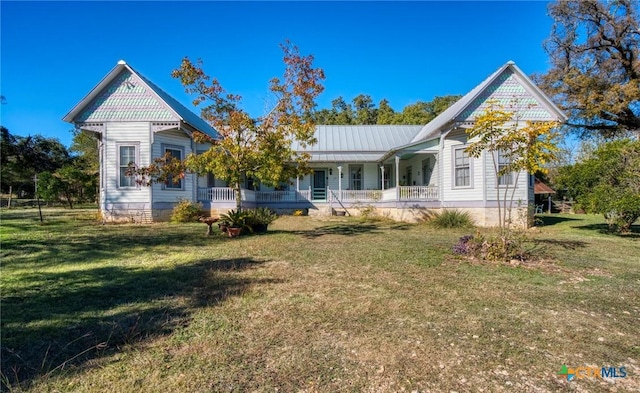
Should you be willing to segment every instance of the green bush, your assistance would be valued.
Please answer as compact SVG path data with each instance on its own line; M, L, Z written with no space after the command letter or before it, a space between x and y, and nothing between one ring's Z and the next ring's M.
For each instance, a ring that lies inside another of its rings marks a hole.
M201 210L202 206L198 203L192 202L188 200L184 199L180 199L172 211L170 221L176 223L195 222L202 215Z
M438 228L466 228L474 226L473 220L468 212L464 211L454 210L450 210L444 209L442 212L434 213L431 217L429 221L430 224Z

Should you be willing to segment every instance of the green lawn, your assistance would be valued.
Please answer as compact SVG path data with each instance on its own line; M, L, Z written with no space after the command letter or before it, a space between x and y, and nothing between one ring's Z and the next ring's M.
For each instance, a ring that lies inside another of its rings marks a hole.
M439 392L551 392L640 391L640 228L625 237L607 234L601 217L570 215L543 216L546 224L531 231L545 261L516 267L474 263L450 255L452 244L473 230L437 230L424 225L360 221L350 218L323 220L306 217L280 217L265 235L230 239L217 235L206 238L204 224L100 225L93 210L44 210L46 223L40 226L35 209L1 212L2 297L1 302L2 373L4 388L40 392L244 392L248 391L361 392L422 391ZM586 378L569 382L557 374L563 366L625 367L628 377L612 380Z

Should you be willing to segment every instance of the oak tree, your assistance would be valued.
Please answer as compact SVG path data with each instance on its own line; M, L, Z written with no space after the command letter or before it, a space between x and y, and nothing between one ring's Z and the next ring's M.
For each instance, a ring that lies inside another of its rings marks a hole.
M598 1L593 0L559 1L549 5L549 12L554 22L551 34L544 46L550 58L551 68L545 75L535 77L538 83L570 117L569 125L583 137L600 134L609 137L625 135L631 132L640 134L640 43L639 2L632 0Z

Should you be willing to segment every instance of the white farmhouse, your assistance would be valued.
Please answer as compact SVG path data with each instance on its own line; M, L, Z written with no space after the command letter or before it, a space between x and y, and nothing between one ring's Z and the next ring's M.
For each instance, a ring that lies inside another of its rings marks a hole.
M469 211L478 225L497 225L497 193L503 191L505 184L515 188L515 201L526 207L534 202L534 178L529 174L495 176L491 156L494 152L485 152L478 158L470 157L464 150L468 143L466 129L472 126L477 115L485 110L490 100L505 105L516 103L514 110L521 121L566 121L566 115L512 62L508 62L428 124L411 126L379 125L345 126L317 126L315 136L318 142L305 150L311 154L312 173L283 185L276 190L263 187L247 178L242 195L244 207L264 206L285 210L305 209L311 214L331 214L338 210L357 214L357 206L367 205L392 218L409 221L418 219L428 211L451 208ZM63 118L80 129L95 133L100 146L100 209L106 219L157 221L167 219L174 204L180 199L198 201L214 215L235 207L233 190L211 175L186 174L181 181L147 187L139 185L125 173L130 161L142 167L167 153L179 158L206 150L207 146L196 144L190 136L196 130L217 138L218 134L213 128L127 64L122 61Z

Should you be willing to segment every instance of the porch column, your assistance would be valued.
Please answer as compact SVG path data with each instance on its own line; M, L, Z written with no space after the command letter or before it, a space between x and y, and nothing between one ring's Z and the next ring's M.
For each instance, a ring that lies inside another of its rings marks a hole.
M339 186L338 191L339 189L339 198L342 199L342 170L343 168L341 164L338 164L337 168L338 170L338 174Z
M400 197L400 190L399 177L400 179L399 165L400 159L399 155L395 155L395 171L396 177L395 175L396 193L396 200L399 201Z
M296 175L296 189L295 200L297 203L300 197L300 176L298 175Z
M381 175L381 190L384 191L384 173L385 175L384 165L380 165Z

